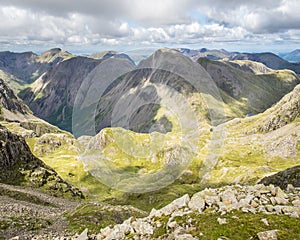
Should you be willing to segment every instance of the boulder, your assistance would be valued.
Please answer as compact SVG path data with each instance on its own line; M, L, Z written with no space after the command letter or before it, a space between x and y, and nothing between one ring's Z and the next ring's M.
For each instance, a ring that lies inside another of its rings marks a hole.
M258 239L261 240L275 240L279 239L277 237L277 230L268 230L270 231L266 231L257 233Z
M203 196L201 192L194 194L188 204L188 207L192 210L197 211L201 213L205 208L205 198L204 200Z
M136 221L132 222L132 226L136 233L143 235L148 235L153 234L153 230L154 230L153 226L148 223L143 221L142 219L137 219Z
M89 239L88 234L88 229L85 229L78 237L77 239L80 240L88 240Z

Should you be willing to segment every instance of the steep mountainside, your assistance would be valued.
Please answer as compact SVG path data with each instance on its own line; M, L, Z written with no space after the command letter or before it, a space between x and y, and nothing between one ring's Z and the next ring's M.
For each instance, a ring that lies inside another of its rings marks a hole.
M298 77L294 72L287 70L283 70L273 71L261 65L256 64L250 61L225 62L221 61L214 61L203 58L201 58L197 61L206 69L221 91L224 102L227 104L232 111L232 117L241 117L250 114L256 114L264 111L279 101L282 97L293 89L300 81ZM258 75L252 72L259 72ZM261 72L267 72L263 74Z
M128 58L123 59L115 58L117 53L109 51L96 55L99 60L81 57L77 57L64 61L52 68L18 95L28 104L35 115L63 129L71 131L71 120L74 102L78 91L88 74L92 72L92 82L87 85L83 84L84 92L79 94L83 96L87 95L89 99L84 106L88 111L97 105L96 116L96 132L105 127L111 126L111 115L115 109L116 103L120 104L119 99L124 95L132 101L145 101L141 94L145 90L148 83L160 84L181 89L185 96L195 96L195 90L187 86L186 81L175 79L175 75L161 70L151 71L152 61L160 63L159 54L154 54L139 64L133 72L134 66ZM271 106L292 89L299 81L298 76L289 70L273 71L261 63L245 60L237 60L226 62L208 60L201 57L198 62L206 69L219 88L222 99L225 103L224 108L226 118L242 117L248 114L256 114L262 112ZM147 132L152 125L156 124L158 128L170 129L171 125L165 113L156 119L161 102L166 98L166 93L160 93L154 88L149 85L146 89L153 104L146 104L131 114L130 125L126 128L141 132ZM123 76L116 76L111 86L106 86L107 79L115 75L109 69L117 69L121 68L123 73L129 72ZM198 100L194 99L194 103L198 102L195 106L200 118L205 118L205 109L199 105L202 101L198 96ZM92 101L94 97L99 98L98 94L103 95L100 104ZM186 64L186 69L195 67L192 62ZM86 116L86 124L95 116ZM132 65L122 66L122 60ZM162 58L168 63L165 51ZM136 106L126 105L129 110ZM185 61L183 56L178 62ZM209 51L200 50L203 54ZM223 51L225 55L230 53ZM105 60L105 64L100 64Z
M28 105L35 115L65 130L71 131L71 126L72 108L77 92L86 76L102 61L84 57L74 57L64 61L56 65L38 79L29 87L21 91L19 95L23 100Z
M82 193L77 189L71 186L59 177L55 171L47 166L40 160L33 156L28 146L23 138L12 133L6 128L0 125L0 170L1 168L0 177L0 182L16 185L32 186L33 187L39 188L56 195L67 195L77 197L83 197Z
M64 133L61 130L34 116L31 111L14 93L1 78L0 81L0 110L1 108L0 116L1 124L7 127L16 134L26 138L31 137L37 137L42 135L45 133Z
M280 70L284 69L288 69L293 71L298 74L300 74L300 64L298 63L291 63L287 61L272 53L265 52L267 53L240 53L232 55L229 59L232 60L249 60L263 63L263 64L272 69Z
M299 127L300 106L299 108L300 98L300 85L297 85L291 92L287 94L275 104L264 112L255 116L247 118L241 119L238 125L244 125L244 129L241 133L270 133L278 131L284 132L280 129L285 129L287 134L290 132L286 130L292 129L295 130ZM231 126L231 122L227 123ZM237 130L240 128L238 126ZM235 120L232 122L236 122Z
M62 61L69 58L73 57L73 55L69 53L58 48L54 48L39 55L31 52L20 53L6 52L0 52L0 69L5 72L12 75L21 80L22 80L22 84L31 83L48 70L53 66Z
M193 112L200 120L207 120L211 117L205 108L203 96L209 96L210 100L210 104L215 104L216 110L215 115L218 114L217 106L220 101L217 90L209 76L201 66L174 50L161 49L157 51L147 59L142 61L137 67L115 79L112 83L104 88L103 95L97 104L96 111L96 133L108 126L121 127L139 132L152 132L156 131L163 132L168 132L179 124L174 121L176 111L180 111L179 106L174 106L175 97L177 93L176 101L182 101L182 106L186 103L193 105ZM85 121L82 120L82 124L87 123L92 116ZM88 109L92 104L84 106ZM100 71L101 74L101 65L99 65ZM176 70L171 66L176 66Z

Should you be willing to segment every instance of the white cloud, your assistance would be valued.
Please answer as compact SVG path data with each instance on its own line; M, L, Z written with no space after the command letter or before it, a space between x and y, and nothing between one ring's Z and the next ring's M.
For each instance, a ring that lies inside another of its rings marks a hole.
M205 0L201 2L201 6L199 6L198 11L206 12L206 15L212 20L230 26L240 26L254 33L258 33L275 32L284 31L288 29L300 29L300 17L299 13L300 5L300 1L296 0L264 0L259 1L255 0L249 1L234 1L236 0L228 1L211 1Z
M300 1L294 0L254 0L250 1L232 0L203 0L199 1L193 0L156 0L152 1L144 0L91 0L87 1L75 0L53 0L49 1L31 0L2 0L0 4L0 18L4 20L0 22L1 35L0 40L2 44L16 44L45 45L54 44L71 46L90 45L97 45L101 44L105 46L128 45L146 45L161 44L165 46L179 44L198 44L225 42L254 42L258 40L266 43L296 41L300 39L300 16L298 12ZM191 12L199 13L199 18ZM206 21L202 21L206 16Z

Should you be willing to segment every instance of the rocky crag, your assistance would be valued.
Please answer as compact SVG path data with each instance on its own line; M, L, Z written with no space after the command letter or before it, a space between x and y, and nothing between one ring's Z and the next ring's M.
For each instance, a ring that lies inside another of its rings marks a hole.
M1 171L0 176L0 182L10 184L35 187L55 195L75 197L83 198L83 194L76 188L70 185L66 182L52 169L46 165L32 154L28 146L23 138L12 133L4 127L0 125L0 167Z

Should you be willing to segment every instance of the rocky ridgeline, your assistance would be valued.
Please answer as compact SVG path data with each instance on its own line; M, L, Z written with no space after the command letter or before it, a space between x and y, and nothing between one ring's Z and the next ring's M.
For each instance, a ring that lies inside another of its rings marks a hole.
M294 188L291 184L286 191L272 185L267 186L260 184L253 186L239 186L241 185L228 186L217 189L206 189L193 195L191 198L187 194L173 201L173 202L159 210L153 209L147 218L137 218L132 217L120 224L102 229L100 233L90 239L123 239L127 238L131 239L153 239L153 235L157 228L162 226L161 219L167 217L166 231L166 235L159 238L164 239L199 239L188 233L189 229L193 228L192 221L192 217L188 217L184 227L176 222L176 217L188 216L195 213L202 214L205 212L216 213L220 213L221 217L218 220L219 224L226 224L226 214L232 211L237 210L247 213L279 214L290 215L288 216L298 218L300 213L300 188ZM277 239L276 230L257 233L259 240L270 239ZM77 239L88 239L86 231L85 230ZM267 221L262 218L262 222L267 225Z

